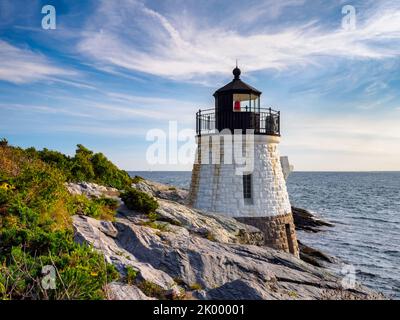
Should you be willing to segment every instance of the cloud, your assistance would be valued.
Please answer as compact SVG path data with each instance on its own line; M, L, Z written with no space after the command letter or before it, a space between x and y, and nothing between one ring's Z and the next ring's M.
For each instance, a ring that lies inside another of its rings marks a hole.
M288 147L301 150L305 153L311 150L316 151L340 154L341 153L361 155L376 157L378 154L380 157L388 155L395 156L400 160L400 150L397 145L400 140L400 131L397 126L400 120L400 115L394 113L389 116L383 117L378 117L375 115L330 115L329 117L323 116L305 116L290 114L286 116L285 123L291 124L283 132L283 144Z
M304 66L317 63L323 57L338 57L346 59L383 59L400 55L400 4L386 1L383 5L366 11L364 19L360 19L355 31L346 31L340 28L340 14L336 29L326 29L320 21L314 21L288 26L272 32L266 32L264 27L254 28L252 32L243 34L228 24L216 27L212 24L200 27L196 25L197 18L194 12L185 14L193 21L186 26L177 22L182 12L177 8L175 15L168 17L148 7L139 1L127 0L119 2L118 7L111 10L109 1L102 1L94 16L90 18L78 46L79 52L94 60L101 67L107 66L148 73L169 78L183 80L196 79L208 75L223 73L232 66L237 57L246 67L247 71L255 71L269 69L281 70L294 66ZM240 17L249 16L253 9L250 5L249 11L240 12ZM282 5L275 10L278 17L286 6ZM286 1L287 6L300 3L291 1Z
M400 132L397 127L400 120L400 114L395 111L384 116L370 114L336 115L324 116L291 114L287 114L284 118L282 137L280 148L281 154L289 156L290 161L294 166L296 171L366 171L383 170L390 171L399 170L400 156L400 150L398 146L400 139Z
M36 53L28 49L22 49L14 46L0 39L0 80L18 84L27 83L45 79L55 80L58 76L69 76L76 75L76 72L59 67L58 67L53 64L44 56L42 54Z
M179 125L193 125L194 121L195 103L181 100L165 98L150 97L146 97L116 92L105 92L104 94L96 92L95 99L90 97L86 98L61 95L62 96L52 97L57 99L51 105L47 103L39 105L14 103L0 103L0 109L6 109L18 112L19 116L23 113L29 114L34 113L38 113L57 116L61 115L74 118L79 118L108 121L123 121L131 120L135 122L135 127L142 126L164 126L168 124L168 120L173 121L179 120ZM109 122L107 126L114 126Z

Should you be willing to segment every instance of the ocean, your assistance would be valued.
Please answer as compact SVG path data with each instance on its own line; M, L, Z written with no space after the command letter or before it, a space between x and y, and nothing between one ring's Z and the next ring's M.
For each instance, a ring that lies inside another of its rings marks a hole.
M298 232L298 239L304 243L336 257L340 260L340 265L351 265L355 267L357 281L375 290L382 292L388 297L400 300L400 172L292 172L288 179L287 185L292 205L309 210L324 219L334 223L336 227L330 228L325 228L323 232L316 233ZM129 172L133 175L138 175L148 179L189 189L191 172L152 172Z

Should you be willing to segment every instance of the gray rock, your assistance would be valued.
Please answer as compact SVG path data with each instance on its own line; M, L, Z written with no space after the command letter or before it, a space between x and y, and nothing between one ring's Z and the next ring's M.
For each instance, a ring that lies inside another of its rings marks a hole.
M328 263L329 264L336 263L338 262L335 258L328 255L319 250L315 249L304 244L300 241L298 241L299 248L300 252L300 258L304 261L316 266L323 267Z
M90 198L95 198L106 197L118 199L119 191L114 188L98 185L94 183L82 182L78 183L65 183L66 187L69 193L73 195L84 195Z
M183 189L163 184L148 180L144 179L136 183L131 186L143 192L149 193L155 197L168 200L174 201L185 205L188 194L188 191Z
M320 228L325 226L327 227L331 227L335 226L331 223L323 220L317 217L309 211L307 210L295 207L292 206L292 210L294 222L295 226L297 230L302 230L310 232L318 232L322 230Z
M166 273L164 271L153 268L150 264L140 261L132 254L121 246L117 240L122 236L118 234L118 239L108 236L103 226L101 221L85 216L73 216L73 221L75 241L79 243L84 243L92 245L94 249L102 253L108 263L114 264L123 277L126 272L126 267L129 266L138 271L138 279L147 281L155 284L166 291L171 289L176 285L173 279Z
M322 269L315 267L300 260L291 255L268 248L242 244L222 243L211 241L190 232L186 228L172 225L170 231L162 231L145 226L138 225L126 218L118 218L115 224L118 231L117 239L109 237L102 232L98 221L85 217L74 217L74 224L78 238L83 239L92 244L106 256L108 260L117 265L128 264L140 270L140 274L148 281L156 283L164 288L166 293L174 287L178 281L189 293L194 286L203 288L192 293L192 297L199 299L332 299L340 298L363 299L379 298L382 297L358 285L353 290L346 290L341 287L340 278ZM97 245L100 240L102 246ZM131 261L124 257L129 256Z
M232 218L218 215L214 215L199 211L177 202L158 198L159 208L155 211L158 215L158 220L170 223L170 224L183 227L189 231L212 240L224 243L237 243L263 245L263 234L259 229L239 222ZM137 217L147 217L137 212L130 210L123 204L118 210L119 214L133 221L137 221Z
M130 285L118 282L113 282L108 284L107 283L105 290L107 294L108 299L111 300L154 300L154 298L146 296L140 289L133 285Z
M115 238L117 237L118 233L117 229L114 226L110 221L100 221L100 230L106 235Z

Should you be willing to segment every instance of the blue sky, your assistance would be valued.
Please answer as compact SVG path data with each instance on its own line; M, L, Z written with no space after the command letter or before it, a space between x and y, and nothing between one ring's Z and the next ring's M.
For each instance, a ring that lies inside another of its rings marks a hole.
M151 143L145 139L147 131L154 128L166 129L169 120L178 121L179 129L194 128L194 115L197 109L213 107L212 92L232 79L231 72L237 58L242 72L242 79L262 91L262 104L282 111L282 131L281 154L288 155L296 170L400 170L400 2L395 0L368 1L341 1L295 0L273 1L172 0L156 1L122 0L70 1L0 0L0 134L17 146L57 149L72 155L78 142L103 153L126 170L191 170L191 165L152 165L146 162L145 152ZM43 30L41 8L47 4L55 5L58 25L55 30ZM342 25L342 8L345 4L356 7L357 24L355 30L343 30Z

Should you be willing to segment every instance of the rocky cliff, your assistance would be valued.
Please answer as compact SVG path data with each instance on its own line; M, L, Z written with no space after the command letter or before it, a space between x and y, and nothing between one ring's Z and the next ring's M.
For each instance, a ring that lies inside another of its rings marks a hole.
M288 254L261 246L263 239L262 233L256 228L242 224L231 218L212 215L185 206L186 191L175 188L143 180L133 186L156 197L159 204L156 221L152 220L146 215L127 209L122 202L114 222L100 221L84 216L74 216L75 239L79 242L91 244L94 248L102 253L107 261L115 265L121 274L121 280L107 285L109 299L378 299L383 297L358 284L352 289L343 288L339 277ZM92 184L88 187L82 184L68 186L70 192L94 196L102 195L116 197L114 192Z

